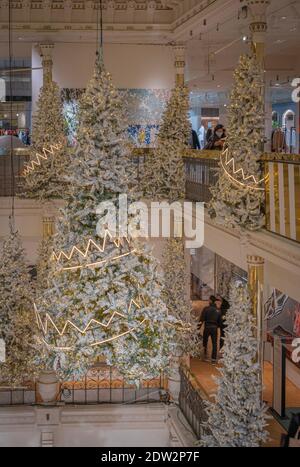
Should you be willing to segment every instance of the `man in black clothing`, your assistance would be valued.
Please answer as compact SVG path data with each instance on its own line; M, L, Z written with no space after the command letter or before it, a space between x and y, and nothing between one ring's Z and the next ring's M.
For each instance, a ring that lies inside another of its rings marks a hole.
M220 312L216 309L216 297L211 296L209 300L209 306L205 307L202 312L199 323L199 329L204 322L203 345L204 347L205 357L207 357L207 348L209 337L211 337L212 343L212 362L213 364L217 362L217 348L218 328L221 324L221 316Z
M230 306L229 302L226 299L219 295L217 295L217 301L219 301L221 302L221 306L220 308L221 312L221 316L220 335L220 350L222 349L224 345L225 332L226 326L227 328L226 321L226 314Z

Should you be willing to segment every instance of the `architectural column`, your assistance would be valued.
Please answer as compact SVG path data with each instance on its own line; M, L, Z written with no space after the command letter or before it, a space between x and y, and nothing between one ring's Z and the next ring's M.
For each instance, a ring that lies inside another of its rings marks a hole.
M176 78L176 85L184 85L185 60L185 53L186 47L181 44L177 44L173 46L173 47L175 59L174 63L175 67Z
M42 221L43 223L43 239L48 239L46 238L52 237L55 231L54 222L54 217L51 216L51 217L44 216Z
M115 1L113 0L109 0L107 3L107 8L106 12L107 22L109 23L113 23L114 19L115 9Z
M264 316L263 312L264 274L264 260L262 257L254 255L247 255L248 273L248 281L250 294L252 301L252 307L253 315L255 319L258 347L258 352L257 359L260 365L261 369L261 377L263 374L263 364L264 360L263 349L263 326Z
M259 63L261 64L262 70L265 70L265 47L267 28L268 30L266 12L267 14L267 9L271 2L271 0L247 0L247 4L251 15L250 30L252 34L252 42ZM262 90L265 98L265 134L267 141L267 143L264 148L265 151L271 151L272 118L272 111L268 102L269 90L264 86ZM262 78L265 82L265 77Z
M255 51L258 59L262 65L264 64L265 50L265 45L267 29L267 24L266 13L271 0L247 0L247 4L249 8L251 17L250 30L252 34L252 39Z
M52 68L53 66L52 55L54 47L54 44L48 43L44 43L46 44L39 44L39 48L41 53L42 60L43 76L43 84L44 86L47 82L52 81Z

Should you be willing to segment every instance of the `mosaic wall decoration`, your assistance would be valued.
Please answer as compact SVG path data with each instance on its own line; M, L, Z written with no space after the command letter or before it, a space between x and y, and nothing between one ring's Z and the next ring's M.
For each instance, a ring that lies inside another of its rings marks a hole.
M128 135L131 142L138 147L154 147L159 129L159 125L165 105L170 95L170 91L162 89L120 89L119 91L124 102L125 114L125 118L128 129ZM76 134L78 122L79 99L85 89L63 89L62 94L64 115L66 122L69 144L74 145L76 141Z
M267 329L269 333L275 332L287 336L300 337L300 304L291 298L277 290L275 288L265 305L265 318L267 322Z

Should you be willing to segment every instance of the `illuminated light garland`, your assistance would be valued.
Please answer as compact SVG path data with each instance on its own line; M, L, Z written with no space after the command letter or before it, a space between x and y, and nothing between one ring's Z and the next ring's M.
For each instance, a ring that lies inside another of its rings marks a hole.
M123 238L129 247L131 246L127 237L120 237L114 240L112 234L106 229L105 232L102 245L98 245L93 239L89 239L86 246L85 250L82 250L76 246L72 246L70 253L65 253L62 249L59 253L53 252L51 256L51 260L55 260L58 264L62 258L68 261L72 259L75 253L76 253L86 259L90 251L93 246L98 252L102 253L105 251L106 245L108 239L112 243L119 249ZM71 266L64 266L61 270L74 270L86 268L99 266L109 261L113 261L129 255L134 253L136 250L134 249L122 254L114 257L110 259L106 259L97 261L83 265L80 264Z
M75 324L69 320L66 321L61 331L60 331L51 317L47 312L45 318L44 324L43 323L35 303L34 304L34 309L37 320L38 327L41 329L45 336L48 332L48 321L55 330L60 337L61 337L66 333L66 329L70 326L82 334L86 334L86 332L90 330L95 329L95 327L91 328L91 325L94 324L98 327L99 326L103 327L107 329L116 316L123 317L121 318L126 318L126 315L116 311L114 311L111 317L107 323L104 323L93 318L89 322L84 328L85 329L81 329ZM140 302L138 302L133 299L131 299L128 307L127 314L131 313L132 306L135 305L139 309L141 306Z
M101 326L107 329L110 325L116 316L123 318L127 318L125 314L115 311L113 313L107 323L102 322L95 319L91 319L87 325L81 330L76 324L69 320L66 321L62 329L63 330L59 330L55 323L49 314L47 313L45 317L44 324L40 316L40 314L35 303L34 304L34 310L39 330L40 328L45 337L47 336L49 325L51 325L54 329L60 338L66 333L68 327L72 327L82 335L86 334L88 331L96 329ZM89 344L89 346L93 346L101 345L105 343L110 342L133 332L141 326L148 318L144 318L139 324L139 325L125 331L115 336L104 339L95 343ZM62 347L53 345L48 343L45 339L41 338L42 342L50 348L54 350L66 351L70 351L74 349L74 347ZM143 298L139 296L138 300L131 299L127 310L127 314L130 314L131 310L134 304L139 310L141 307L142 299Z
M79 265L67 267L63 267L62 269L63 271L72 270L76 270L86 268L99 266L102 264L116 260L134 253L136 250L134 249L129 252L113 257L112 258L94 262L93 263L89 263L85 265Z
M113 337L107 338L101 341L98 341L89 345L92 347L104 344L105 343L110 342L133 332L143 325L143 323L147 321L147 318L144 318L139 324L139 325ZM73 347L61 347L52 345L48 343L42 338L41 337L41 341L48 347L54 350L63 351L71 351L75 348Z
M53 156L55 154L55 150L57 151L62 148L62 144L57 144L59 145L50 145L50 149L44 148L42 149L43 155L39 153L36 153L36 158L32 160L28 161L30 162L26 164L24 164L23 174L21 175L26 176L34 172L35 168L36 167L40 167L43 160L48 160L49 155Z
M220 159L221 165L226 175L236 183L240 184L241 186L246 187L250 189L261 191L264 191L264 188L261 188L257 186L249 185L245 182L252 179L255 185L259 185L263 183L268 179L268 175L267 175L263 178L261 180L257 180L254 175L245 176L245 172L244 172L243 168L236 169L234 157L232 157L228 161L228 154L229 150L228 148L221 154ZM226 167L227 166L231 164L232 166L233 174L235 175L241 173L243 180L243 182L237 180L234 176L229 173ZM225 164L224 166L223 157L225 154Z

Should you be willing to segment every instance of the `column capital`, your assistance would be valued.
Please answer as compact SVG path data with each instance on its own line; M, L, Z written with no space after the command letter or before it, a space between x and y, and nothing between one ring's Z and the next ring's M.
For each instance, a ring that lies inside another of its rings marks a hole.
M253 255L249 254L247 256L247 264L250 266L263 266L265 262L264 258L261 257L257 255Z

